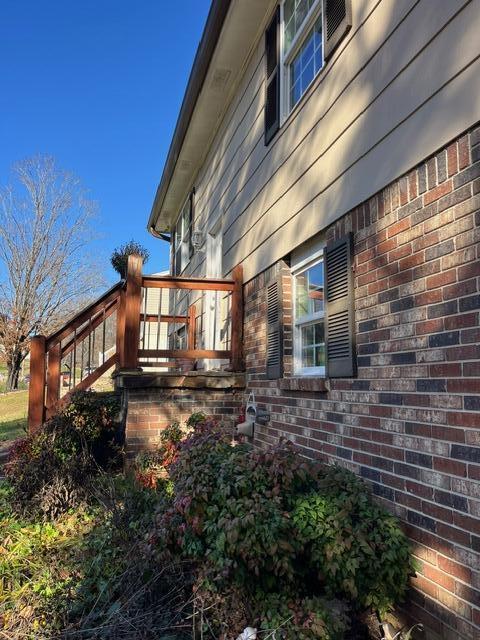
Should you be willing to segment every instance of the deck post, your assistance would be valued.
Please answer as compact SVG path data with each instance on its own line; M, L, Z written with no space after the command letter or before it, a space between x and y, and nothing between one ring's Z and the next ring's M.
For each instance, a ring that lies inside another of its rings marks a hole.
M61 358L61 345L59 341L49 349L48 353L47 376L46 412L46 417L49 418L55 414L56 406L60 396L60 380Z
M46 378L45 359L45 337L40 335L32 337L30 347L30 377L29 390L28 413L28 431L31 433L38 429L42 424L44 420L45 406L45 382Z
M244 367L243 358L243 318L244 312L243 289L243 270L242 265L238 265L233 268L232 275L234 282L234 286L232 294L231 309L231 365L233 371L242 371Z
M187 328L188 331L187 336L187 350L195 350L196 334L196 307L193 303L188 309L188 321Z
M140 336L140 320L141 304L142 282L142 269L143 261L141 257L137 255L129 255L128 260L124 312L124 330L123 353L123 362L121 362L121 367L127 369L136 369L138 366L138 355Z
M126 288L125 284L120 291L117 309L116 330L116 351L117 355L116 370L118 370L124 367L124 355L125 333L125 310Z

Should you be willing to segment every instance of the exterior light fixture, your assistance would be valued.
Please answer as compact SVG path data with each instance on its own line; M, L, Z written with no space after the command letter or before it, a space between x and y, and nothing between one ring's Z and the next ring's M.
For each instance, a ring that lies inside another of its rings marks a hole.
M192 236L192 244L195 251L195 252L199 252L202 247L204 243L204 235L202 231L193 231Z

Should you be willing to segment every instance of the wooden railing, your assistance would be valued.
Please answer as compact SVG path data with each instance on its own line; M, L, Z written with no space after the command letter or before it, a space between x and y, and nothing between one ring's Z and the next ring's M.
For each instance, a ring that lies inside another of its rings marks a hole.
M214 360L216 368L228 368L233 371L243 371L243 304L242 271L240 265L233 270L231 279L209 279L142 275L142 259L137 256L129 256L126 280L120 282L49 337L35 336L31 340L28 424L31 431L37 429L46 418L53 416L67 401L73 391L89 388L114 367L119 371L137 370L147 368L185 371L194 368L209 368L205 363Z

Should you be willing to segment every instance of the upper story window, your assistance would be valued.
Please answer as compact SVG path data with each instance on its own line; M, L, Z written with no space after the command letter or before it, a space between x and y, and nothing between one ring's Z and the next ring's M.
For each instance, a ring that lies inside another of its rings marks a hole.
M187 200L178 219L174 229L173 246L173 259L172 274L177 275L182 273L188 264L193 253L192 236L193 208L193 198L191 194Z
M325 375L325 348L324 315L325 311L324 298L324 268L323 255L313 258L310 262L293 272L294 290L294 340L295 374Z
M266 74L264 120L265 125L264 136L266 146L274 138L282 123L300 100L352 26L352 15L351 0L284 0L277 6L265 33L265 70Z
M283 4L283 45L282 49L283 53L284 77L285 89L283 93L285 100L285 115L293 109L323 66L323 16L321 0L285 0Z

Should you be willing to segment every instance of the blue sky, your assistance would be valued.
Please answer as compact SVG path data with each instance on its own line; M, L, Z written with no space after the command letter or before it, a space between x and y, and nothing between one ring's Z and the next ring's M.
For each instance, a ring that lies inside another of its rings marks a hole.
M100 244L107 264L112 248L133 237L147 246L151 254L147 270L151 272L168 267L167 244L147 234L146 225L169 145L195 53L209 9L210 0L185 0L181 3L162 0L2 0L0 15L0 185L8 182L10 166L22 158L39 153L53 155L61 167L72 171L78 176L100 208L99 231L104 235ZM109 278L115 279L114 273L108 271Z

